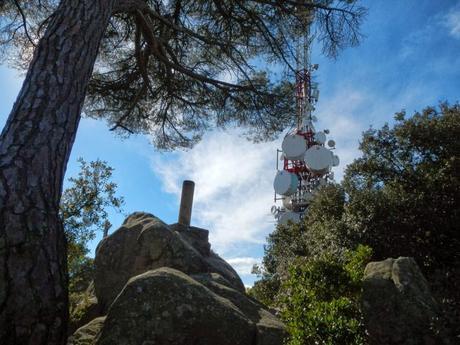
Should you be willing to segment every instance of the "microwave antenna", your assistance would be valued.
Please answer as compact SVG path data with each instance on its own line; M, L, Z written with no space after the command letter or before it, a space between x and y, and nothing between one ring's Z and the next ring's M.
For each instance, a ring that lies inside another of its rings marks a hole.
M311 50L314 38L312 27L315 15L311 6L304 6L297 8L299 21L295 34L298 38L296 45L295 97L296 101L296 128L285 135L282 144L282 149L277 151L276 176L273 184L275 192L274 200L276 204L270 209L280 225L290 221L299 222L305 215L309 206L318 190L329 183L333 178L332 167L339 165L339 157L334 154L335 142L331 140L327 141L328 130L316 131L313 124L317 120L313 114L319 95L318 83L313 80L313 74L319 66L311 63ZM282 161L281 168L278 162ZM280 206L275 205L280 201Z

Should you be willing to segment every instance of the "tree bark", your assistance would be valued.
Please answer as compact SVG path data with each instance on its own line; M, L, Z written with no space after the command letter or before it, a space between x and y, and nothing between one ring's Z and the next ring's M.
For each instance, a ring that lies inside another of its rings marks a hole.
M62 0L43 38L36 49L23 85L0 138L0 344L62 344L66 342L68 314L68 308L65 236L58 212L64 174L77 129L88 82L92 72L101 39L109 20L115 0Z

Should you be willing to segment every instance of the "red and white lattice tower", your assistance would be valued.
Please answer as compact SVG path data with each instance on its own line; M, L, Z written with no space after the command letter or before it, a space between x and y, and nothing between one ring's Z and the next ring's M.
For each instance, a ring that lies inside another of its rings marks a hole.
M297 48L296 95L296 128L285 135L282 144L282 150L277 150L277 171L274 182L275 202L281 201L282 206L272 206L272 212L280 224L285 224L289 221L297 222L302 219L317 190L333 179L332 167L339 165L339 159L332 151L335 147L335 142L331 140L327 141L326 135L330 134L328 130L316 131L313 124L317 120L313 114L319 95L318 83L313 81L312 75L319 65L313 65L310 60L313 37L310 31L314 16L313 11L303 10L303 23L298 27L303 36L298 42ZM278 162L282 161L281 168Z

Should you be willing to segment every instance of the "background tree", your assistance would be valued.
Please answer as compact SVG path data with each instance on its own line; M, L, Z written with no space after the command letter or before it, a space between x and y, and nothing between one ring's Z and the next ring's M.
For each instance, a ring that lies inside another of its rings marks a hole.
M101 232L106 237L111 226L107 210L111 208L117 212L122 212L123 198L116 195L117 186L112 180L113 169L104 161L98 160L87 163L79 157L80 169L78 175L69 179L69 185L64 191L61 198L60 213L63 223L66 236L68 249L67 254L67 260L69 280L69 311L70 315L69 334L73 332L77 326L81 325L82 317L86 314L82 313L92 302L93 295L91 291L94 277L94 259L88 255L89 251L89 242L95 238L97 232Z
M458 312L460 304L460 289L458 277L460 273L460 233L459 229L460 219L460 154L460 105L442 104L438 107L429 107L409 118L403 112L396 114L394 126L385 125L380 130L370 129L364 133L360 146L363 155L347 167L343 182L339 185L330 185L320 191L310 207L307 215L302 223L279 227L269 236L262 267L258 269L263 278L254 285L253 293L265 303L276 307L282 292L281 286L290 279L289 269L297 259L316 260L326 254L341 259L346 252L362 244L373 248L373 260L382 260L389 257L408 256L414 257L432 287L432 291L439 301L443 303L447 325L455 336L460 333L460 325Z
M70 185L62 194L60 210L66 236L68 249L67 254L67 261L69 276L69 294L79 292L85 289L92 278L92 258L86 256L89 252L88 243L95 238L97 231L102 231L105 238L112 225L109 220L107 209L112 208L117 212L122 212L123 198L116 195L117 184L112 181L113 169L104 161L98 160L88 163L79 157L80 169L77 177L68 178Z
M460 159L460 105L442 104L438 107L429 107L407 119L404 111L395 115L396 124L391 128L387 125L379 130L372 129L364 133L360 148L364 155L348 166L343 183L344 188L349 198L346 208L345 222L349 228L349 238L354 243L365 243L374 249L374 258L379 260L388 257L409 256L414 257L431 286L434 294L443 305L446 312L448 325L457 336L460 334L460 251Z
M59 344L65 341L67 318L65 245L63 228L58 216L60 197L65 170L79 122L84 100L87 94L86 111L89 116L106 118L114 130L125 132L151 133L155 144L160 147L188 146L198 139L202 131L212 125L244 125L255 139L268 138L292 122L293 88L281 78L273 79L256 65L256 60L282 65L287 72L293 72L294 43L303 30L297 30L303 22L305 12L299 9L315 10L319 41L323 42L326 53L333 56L343 47L356 44L359 38L358 28L365 11L350 0L285 1L123 0L55 0L27 1L9 0L1 4L1 41L4 53L20 49L20 56L30 62L23 86L0 137L0 307L0 340L5 343Z

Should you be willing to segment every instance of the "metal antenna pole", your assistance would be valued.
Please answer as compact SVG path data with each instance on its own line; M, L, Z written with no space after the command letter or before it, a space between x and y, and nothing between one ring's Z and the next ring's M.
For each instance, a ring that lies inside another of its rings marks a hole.
M314 12L310 9L304 7L297 10L300 12L301 21L298 28L298 33L302 38L297 41L296 58L297 71L296 72L296 96L297 118L297 130L302 131L307 131L312 118L311 112L312 114L311 82L311 67L310 56L312 39L311 34L311 25L313 20Z

